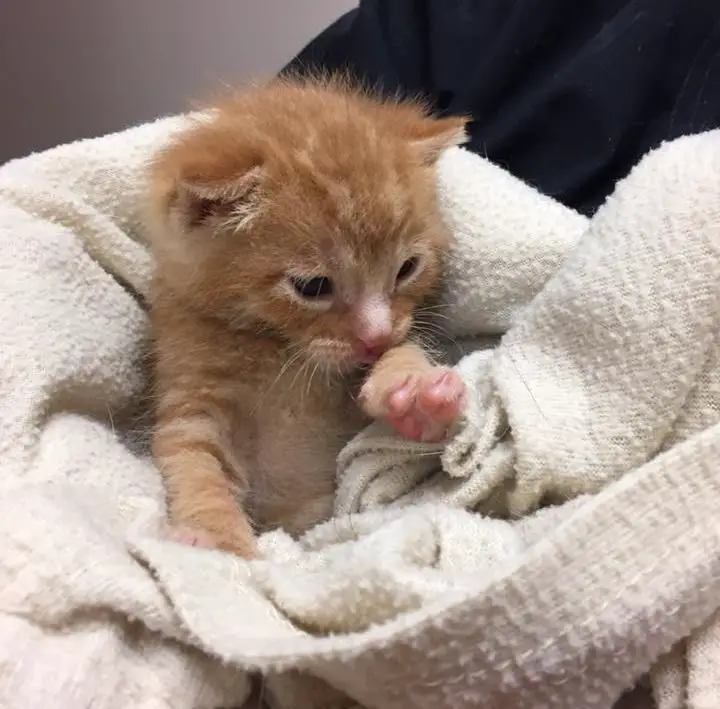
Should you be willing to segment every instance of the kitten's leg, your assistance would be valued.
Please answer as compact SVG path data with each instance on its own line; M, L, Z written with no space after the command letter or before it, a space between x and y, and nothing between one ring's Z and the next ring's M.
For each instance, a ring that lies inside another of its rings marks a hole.
M249 519L238 503L227 469L232 468L234 480L243 481L236 462L232 460L229 444L223 440L222 425L190 404L186 396L171 402L172 393L160 401L158 422L153 439L153 454L164 479L171 529L170 538L178 542L200 547L222 549L250 559L255 556L254 534Z
M431 442L445 439L448 430L462 412L465 398L465 384L454 370L433 364L421 348L413 343L406 343L390 350L377 362L360 391L360 399L364 412L375 418L383 418L401 434L408 439Z

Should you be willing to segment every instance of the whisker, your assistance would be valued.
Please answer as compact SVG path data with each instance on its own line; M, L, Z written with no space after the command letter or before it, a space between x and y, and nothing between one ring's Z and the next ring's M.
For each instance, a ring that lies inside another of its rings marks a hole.
M258 410L265 401L279 381L292 365L297 362L300 357L305 353L303 349L300 345L296 345L287 349L289 356L287 360L283 365L275 378L266 390L264 394L256 404L253 409L254 414Z
M421 328L426 331L430 331L442 336L447 339L451 339L454 337L451 333L441 326L436 323L429 322L425 322L421 320L417 320L413 325L413 329L417 329Z
M436 342L438 345L444 341L448 340L450 338L445 337L443 333L439 333L431 328L421 326L413 329L412 333L414 337L420 336L430 341Z
M301 381L304 374L305 370L308 366L310 362L310 359L305 359L300 366L296 372L290 385L290 389L293 389L298 378L299 376Z
M421 322L415 324L413 328L413 332L418 332L428 336L440 346L444 345L443 349L447 349L448 344L462 352L462 349L456 338L446 331L434 325L427 325Z
M421 326L438 332L449 338L452 337L451 333L444 327L439 323L435 322L431 320L425 320L421 318L415 317L413 325L416 326Z
M111 430L114 436L118 436L117 435L114 418L110 406L107 402L105 404L108 416L108 418Z
M425 310L429 311L443 309L448 309L449 305L445 303L428 303L417 308L418 311L425 311Z
M315 375L319 366L320 366L320 362L316 361L314 364L312 371L311 371L306 383L306 396L310 396L312 382Z
M439 318L447 321L451 320L451 317L445 314L437 312L422 310L424 309L422 309L415 311L416 316L425 314L430 316L434 318Z
M433 315L433 317L438 317L446 320L450 320L452 318L439 310L444 310L448 308L448 306L443 304L439 304L435 305L423 306L416 309L415 312L419 314L424 313L428 313Z

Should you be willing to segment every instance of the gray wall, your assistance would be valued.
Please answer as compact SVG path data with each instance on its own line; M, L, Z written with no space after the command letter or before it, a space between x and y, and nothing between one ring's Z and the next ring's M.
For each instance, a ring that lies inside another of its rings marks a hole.
M319 31L357 3L352 0L0 0L0 161L81 137L98 135L161 115L182 110L194 99L207 98L222 82L234 84L272 75Z

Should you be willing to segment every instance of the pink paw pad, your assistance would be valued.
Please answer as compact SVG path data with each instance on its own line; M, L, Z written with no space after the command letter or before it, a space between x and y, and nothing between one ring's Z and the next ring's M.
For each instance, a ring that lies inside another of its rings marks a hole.
M447 436L449 428L460 415L464 406L465 394L464 382L453 370L442 368L434 368L427 375L415 377L409 377L390 392L386 400L388 422L399 433L408 439L427 442L440 442Z

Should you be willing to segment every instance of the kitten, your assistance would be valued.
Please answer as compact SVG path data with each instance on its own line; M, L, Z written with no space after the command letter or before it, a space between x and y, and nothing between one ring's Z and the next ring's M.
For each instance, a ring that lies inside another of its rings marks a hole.
M151 164L151 238L156 267L150 307L155 339L157 406L152 452L165 480L170 521L178 541L221 548L249 558L255 556L254 532L280 526L296 535L332 515L337 452L374 417L384 417L406 437L441 438L462 405L462 383L452 371L433 366L419 346L406 342L414 314L437 286L448 235L439 218L435 195L435 162L444 148L463 142L465 120L458 118L430 119L415 103L378 100L338 79L283 79L237 95L215 108L161 151Z

